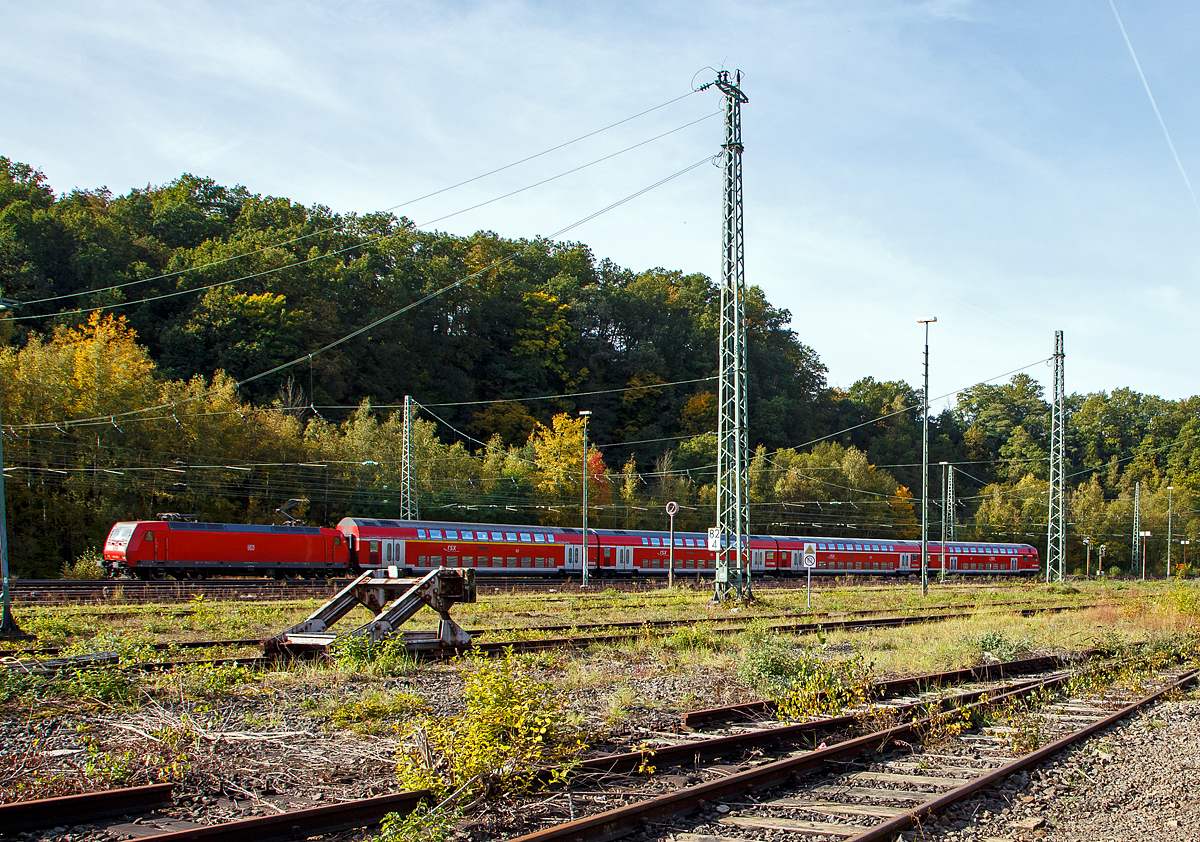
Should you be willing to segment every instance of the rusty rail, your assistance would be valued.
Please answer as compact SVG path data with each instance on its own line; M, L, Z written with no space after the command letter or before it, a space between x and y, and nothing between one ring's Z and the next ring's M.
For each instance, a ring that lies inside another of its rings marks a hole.
M306 839L310 836L377 825L388 813L408 814L422 803L430 803L429 790L417 790L285 813L166 833L147 838L160 842L188 842L192 840L215 840L219 842L274 842L278 840Z
M1045 656L929 674L873 683L872 688L877 699L932 689L959 682L989 680L1050 670L1103 654L1098 650L1092 649L1060 656ZM693 728L743 717L772 714L776 708L776 703L770 700L757 701L707 709L685 712L682 717L682 725Z
M864 752L880 749L895 740L915 739L917 730L931 722L929 718L924 718L793 757L786 758L720 779L699 784L636 803L518 837L509 842L575 842L578 838L594 842L604 842L626 835L641 821L671 816L690 811L701 804L757 790L778 786L799 775L818 769L831 761L852 757ZM1068 681L1068 676L1061 675L989 698L988 705L1047 689L1055 689ZM982 702L976 702L963 709L979 706Z
M161 806L171 806L173 783L101 791L0 805L0 833L13 834L19 831L53 827L66 823L81 824L97 819L151 811Z
M1194 670L1180 677L1168 687L1150 694L1122 709L1063 738L1034 751L1005 766L922 804L905 813L852 838L849 842L873 842L892 839L896 834L908 828L925 816L941 812L947 807L974 794L1015 773L1036 765L1073 744L1109 727L1124 718L1159 699L1171 691L1182 688L1196 680L1200 671Z

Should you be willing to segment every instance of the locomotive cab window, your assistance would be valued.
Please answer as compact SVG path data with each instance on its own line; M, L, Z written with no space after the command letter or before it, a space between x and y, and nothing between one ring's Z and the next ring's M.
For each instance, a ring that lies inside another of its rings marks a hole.
M153 542L155 540L154 531L147 531L145 534L145 540L149 542Z

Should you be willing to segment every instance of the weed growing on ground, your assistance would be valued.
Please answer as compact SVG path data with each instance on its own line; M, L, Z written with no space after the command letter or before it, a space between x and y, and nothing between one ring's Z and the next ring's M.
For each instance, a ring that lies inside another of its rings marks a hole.
M239 664L219 664L203 663L194 665L182 666L174 672L179 685L187 696L194 698L213 699L232 695L237 688L256 683L259 677L258 673L246 666Z
M928 748L940 748L974 726L972 710L965 707L951 707L944 709L940 700L928 703L924 708L923 714L914 725L914 730L922 745Z
M444 842L454 830L454 825L460 815L458 811L439 807L432 808L425 804L419 804L411 813L404 815L390 813L384 816L376 842Z
M638 702L637 692L629 684L620 684L614 690L607 702L606 723L611 728L621 725L627 721L631 710Z
M368 692L334 707L328 711L329 721L335 726L349 729L362 734L371 734L398 727L403 718L428 711L428 706L422 699L409 693L375 691Z
M464 712L448 719L425 719L412 725L397 767L401 784L409 788L429 788L440 795L463 788L473 791L528 790L541 782L554 782L564 780L585 742L565 724L559 699L549 684L533 679L516 653L509 650L499 659L489 660L486 655L471 653L458 660L464 682ZM540 769L546 769L545 779L538 779Z
M769 695L776 703L778 715L783 718L800 719L826 715L836 715L865 702L870 691L873 668L859 653L839 660L824 660L816 648L796 649L762 621L755 621L739 636L743 649L739 668L740 678Z
M380 677L392 677L412 674L416 670L417 664L416 659L406 650L402 636L396 636L378 642L365 636L352 636L337 642L332 652L335 665L349 671Z
M680 628L661 638L661 644L664 649L679 652L710 651L716 651L725 647L728 642L727 637L716 633L709 624L698 624L688 627Z
M1014 660L1020 655L1030 651L1030 642L1024 638L1012 638L1004 630L989 630L978 634L969 636L965 639L974 664L997 663Z
M91 669L76 669L66 675L56 678L52 685L59 695L84 701L97 702L109 704L126 704L132 701L136 692L137 684L117 668L108 666Z

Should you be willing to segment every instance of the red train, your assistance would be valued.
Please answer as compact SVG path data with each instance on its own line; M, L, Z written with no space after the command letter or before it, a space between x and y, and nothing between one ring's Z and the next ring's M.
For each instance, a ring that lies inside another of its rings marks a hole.
M106 563L114 574L144 578L205 578L215 575L256 575L318 578L349 574L368 568L394 567L412 575L440 567L471 567L483 575L542 577L578 573L583 568L582 530L571 528L345 518L333 529L302 526L267 526L171 521L122 522L113 526L103 550ZM803 574L806 551L815 558L815 575L909 575L920 567L920 544L910 541L755 535L748 539L751 569L754 574L782 575ZM665 575L673 552L667 532L599 529L588 531L587 561L595 575ZM1031 575L1039 571L1038 550L1026 544L959 542L947 543L945 554L938 542L929 543L930 569L938 573L945 561L948 572L969 575ZM704 533L675 533L673 560L678 573L714 571L716 554L708 549Z

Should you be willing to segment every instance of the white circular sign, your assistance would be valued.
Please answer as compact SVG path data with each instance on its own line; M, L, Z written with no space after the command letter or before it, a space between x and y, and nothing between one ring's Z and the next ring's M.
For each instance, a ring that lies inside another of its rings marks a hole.
M671 501L666 504L665 509L666 513L670 516L673 516L677 514L679 509L677 502Z

